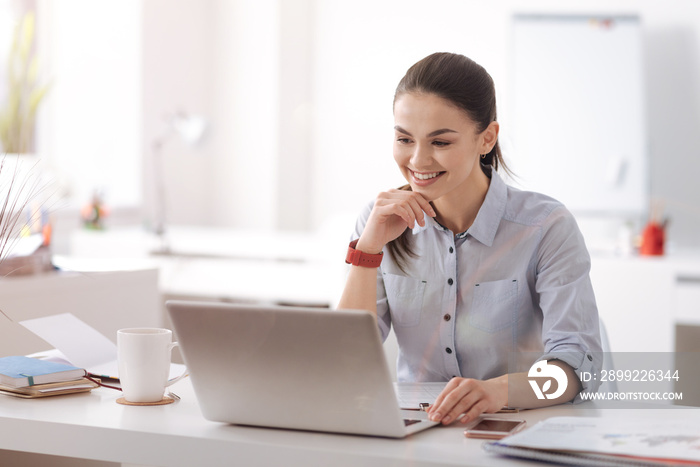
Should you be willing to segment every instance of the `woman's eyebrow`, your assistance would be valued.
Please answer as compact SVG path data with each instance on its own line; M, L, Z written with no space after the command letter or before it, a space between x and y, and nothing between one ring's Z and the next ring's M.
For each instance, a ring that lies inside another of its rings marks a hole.
M404 134L408 136L412 136L409 132L400 127L400 126L397 125L393 128L398 132Z
M458 131L447 128L442 128L444 129L439 129L432 132L427 135L427 137L433 137L438 136L442 134L449 133L458 133L456 132ZM397 131L408 136L413 136L407 131L401 127L397 125L393 128Z
M440 135L446 133L457 133L457 131L451 129L445 128L437 130L436 130L427 135L428 137L432 137Z

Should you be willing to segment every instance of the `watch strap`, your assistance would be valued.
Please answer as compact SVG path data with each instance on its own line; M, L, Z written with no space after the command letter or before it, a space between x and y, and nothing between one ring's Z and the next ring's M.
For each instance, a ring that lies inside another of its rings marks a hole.
M359 239L351 241L350 243L346 257L346 264L371 268L376 268L380 266L383 257L383 253L373 254L366 253L356 249L357 244Z

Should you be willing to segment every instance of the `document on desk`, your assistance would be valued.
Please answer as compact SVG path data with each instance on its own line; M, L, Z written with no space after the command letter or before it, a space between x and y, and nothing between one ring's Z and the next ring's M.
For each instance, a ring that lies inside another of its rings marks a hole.
M445 382L398 382L394 384L400 409L416 410L421 408L421 404L432 404L436 399L447 383Z
M652 465L664 464L670 461L693 462L700 462L700 421L669 420L648 418L637 418L631 419L591 417L554 417L538 423L532 427L502 440L485 444L484 449L490 452L517 457L522 457L546 461L563 462L567 459L578 458L593 462L586 465L596 465L594 461L600 460L600 465L608 465L613 459L622 465L627 461Z
M118 379L117 346L113 342L96 330L70 313L63 313L29 320L21 321L20 324L50 344L54 346L56 350L30 355L34 357L52 359L56 361L61 361L85 369L90 373L97 376ZM171 364L170 378L178 376L184 371L184 365Z

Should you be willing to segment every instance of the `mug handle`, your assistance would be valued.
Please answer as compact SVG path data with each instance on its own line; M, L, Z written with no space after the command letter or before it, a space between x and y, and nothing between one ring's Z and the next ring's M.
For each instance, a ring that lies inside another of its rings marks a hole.
M167 381L165 387L168 387L188 375L188 372L186 368L185 368L182 374L179 376L175 378L171 379ZM171 351L175 347L179 346L179 342L174 342L168 345L168 350Z

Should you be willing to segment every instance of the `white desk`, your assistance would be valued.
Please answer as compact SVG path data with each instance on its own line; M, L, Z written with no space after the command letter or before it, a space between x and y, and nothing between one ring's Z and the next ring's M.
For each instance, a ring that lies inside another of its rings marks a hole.
M64 396L39 400L23 400L0 395L0 449L29 452L121 463L189 467L197 465L294 466L371 466L404 465L420 466L455 465L487 466L518 465L520 461L492 456L482 451L480 440L465 439L461 425L432 428L403 440L364 437L235 426L206 421L201 415L189 380L183 380L172 388L183 400L166 406L144 407L123 406L114 402L120 395L116 391L100 388L89 394ZM554 416L575 415L579 416L678 418L700 420L700 409L667 409L621 410L601 409L587 403L586 408L554 407L501 416L507 418L524 418L531 425L540 420ZM0 465L4 465L3 454L0 450Z

